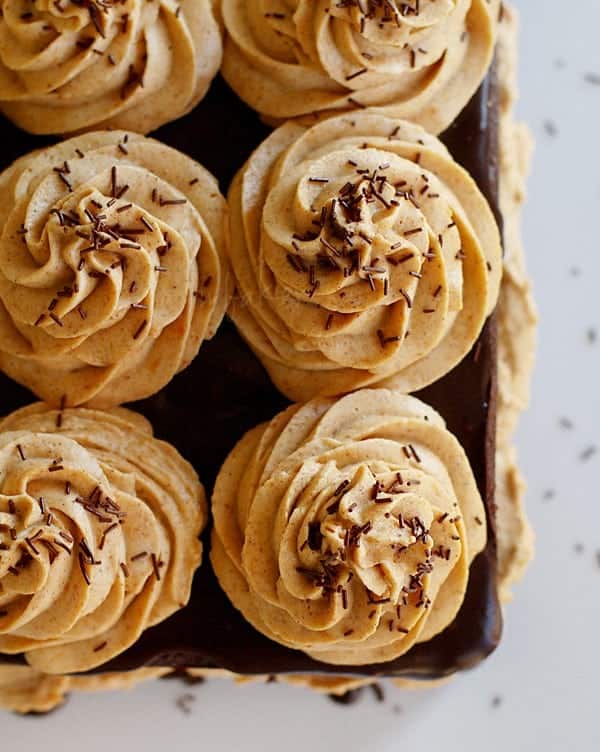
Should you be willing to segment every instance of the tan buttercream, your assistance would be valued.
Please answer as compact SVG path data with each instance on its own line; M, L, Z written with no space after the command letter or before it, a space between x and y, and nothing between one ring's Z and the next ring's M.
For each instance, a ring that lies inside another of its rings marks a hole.
M462 603L473 557L484 548L486 537L485 513L466 456L437 413L419 401L388 390L363 390L338 401L321 399L287 409L274 420L249 432L230 455L219 475L213 498L214 530L211 557L217 577L233 603L256 628L274 640L328 663L354 665L389 661L409 651L415 644L429 640L451 624Z
M64 703L68 695L74 692L96 692L129 690L141 683L158 678L167 673L169 669L144 668L125 673L109 673L86 676L63 676L47 675L28 666L0 665L0 708L23 714L50 712Z
M169 445L153 438L151 426L143 417L123 409L102 413L86 409L52 410L39 403L15 412L0 423L0 461L2 482L0 489L0 652L11 654L24 653L29 664L42 673L61 674L85 671L100 666L132 645L146 629L160 622L187 604L193 575L201 560L202 547L197 538L206 522L207 512L204 491L192 467Z
M499 382L501 409L498 424L498 444L503 445L511 441L520 415L529 403L529 396L536 344L537 314L526 266L521 230L521 215L526 196L526 182L529 171L533 144L528 128L523 124L515 121L514 111L517 98L517 32L518 18L515 10L507 5L503 15L498 52L500 88L500 204L504 220L504 275L498 309L499 325Z
M420 123L432 133L440 133L456 118L481 83L492 60L500 2L493 0L422 0L412 13L406 3L363 0L339 3L322 0L222 0L222 11L227 34L223 70L224 76L241 98L269 119L281 120L361 107L373 107L387 115Z
M2 0L0 20L0 110L20 127L36 134L67 133L95 128L119 128L146 133L185 114L202 99L219 68L222 55L221 33L215 18L211 0L127 0L81 3L70 0Z
M500 596L503 602L511 600L511 587L522 578L534 553L534 536L524 508L525 484L517 463L516 449L512 446L519 418L528 405L537 334L537 314L530 281L527 274L521 231L521 210L526 197L526 183L532 151L532 139L526 126L515 121L514 111L517 97L517 57L518 17L514 7L505 4L500 30L498 52L500 87L500 203L503 214L505 250L504 273L498 308L499 332L498 379L499 385L496 486L498 556Z
M17 161L0 176L0 368L49 403L108 407L153 395L192 361L204 340L213 337L229 304L231 280L225 257L226 233L226 204L213 177L190 158L158 142L132 134L117 131L91 133L33 153Z
M472 179L452 158L442 143L417 126L368 111L327 120L309 129L290 123L277 130L259 147L236 177L230 192L232 219L232 264L238 292L229 311L241 333L264 364L278 389L296 402L319 395L334 395L377 384L410 393L445 376L470 350L497 301L502 269L499 232L489 207Z

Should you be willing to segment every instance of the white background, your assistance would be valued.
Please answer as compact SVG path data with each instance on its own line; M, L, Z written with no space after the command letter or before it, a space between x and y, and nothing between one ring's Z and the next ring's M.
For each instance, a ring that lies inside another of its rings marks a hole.
M408 694L387 686L385 703L377 703L369 693L359 705L345 708L303 691L274 685L237 688L224 681L189 689L176 682L158 682L128 694L73 697L65 708L46 718L20 718L2 713L0 719L3 740L20 749L75 751L194 749L251 751L364 750L440 749L444 752L561 751L572 748L580 752L600 750L600 451L585 462L581 456L589 447L600 446L600 339L593 344L590 329L600 329L600 88L586 74L600 75L600 0L518 0L522 16L520 113L532 127L538 143L525 226L530 268L534 278L542 320L540 348L532 408L523 422L519 444L530 487L528 508L537 532L537 557L508 612L504 644L483 667L438 690ZM188 716L176 705L177 698L189 692L194 696ZM561 417L573 421L574 429L560 428Z

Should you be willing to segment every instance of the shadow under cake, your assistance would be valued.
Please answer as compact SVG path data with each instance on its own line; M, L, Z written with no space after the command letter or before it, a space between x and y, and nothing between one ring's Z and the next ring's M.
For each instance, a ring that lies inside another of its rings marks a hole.
M97 671L126 671L147 665L225 669L242 674L310 673L375 676L396 676L435 679L478 664L495 649L501 636L502 618L497 591L494 486L497 346L495 317L490 318L471 354L451 373L417 395L441 413L467 453L487 511L489 535L486 549L472 562L467 596L453 624L441 634L393 661L382 664L352 667L327 665L270 640L256 631L231 604L217 582L209 561L210 527L205 532L205 556L195 578L190 604L161 624L146 631L135 645ZM157 395L133 406L151 420L157 436L173 444L195 467L210 494L219 469L230 451L247 430L273 417L289 403L275 390L262 366L227 320L213 340L203 344L198 359ZM201 105L188 116L159 130L155 137L193 157L217 176L223 191L254 148L268 135L269 129L218 79ZM472 101L442 138L455 158L470 172L500 220L498 205L498 92L495 70L491 72ZM7 121L0 121L0 136L3 144L1 168L32 149L45 146L52 141L22 133ZM0 373L0 412L6 414L32 401L32 395ZM21 657L2 656L3 660L22 661Z

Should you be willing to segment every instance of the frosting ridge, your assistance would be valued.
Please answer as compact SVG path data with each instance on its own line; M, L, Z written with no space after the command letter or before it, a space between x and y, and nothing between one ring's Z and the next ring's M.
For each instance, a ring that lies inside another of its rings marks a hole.
M49 403L75 405L86 403L107 407L153 395L193 360L203 341L214 336L229 303L231 281L225 256L227 208L214 177L190 158L156 141L125 132L113 131L88 134L21 158L0 176L0 192L3 197L0 221L0 368Z
M214 525L211 557L217 577L231 601L254 627L277 642L304 651L317 660L340 665L357 665L389 661L409 651L416 643L429 640L452 622L462 603L472 559L486 545L485 511L464 452L439 415L418 400L384 389L359 391L338 401L322 399L291 407L274 420L249 432L231 453L217 480L212 502Z
M232 214L231 260L238 292L229 311L239 330L266 367L277 388L293 400L340 393L379 383L405 392L416 391L446 374L469 352L496 303L502 270L499 232L489 206L468 174L454 161L440 141L415 125L367 111L327 120L308 129L289 122L273 133L254 153L235 179L229 195Z
M296 117L362 107L374 107L388 115L417 122L431 132L439 133L453 121L480 85L492 60L500 4L498 0L422 0L416 4L384 0L345 0L339 3L322 0L221 0L226 36L223 73L229 84L248 104L270 119L283 120Z
M215 17L212 0L156 0L150 3L143 0L62 0L56 3L49 0L2 0L0 20L0 110L23 129L39 134L66 133L94 128L120 128L146 133L185 114L202 99L219 68L222 55L221 33Z
M54 410L39 403L15 412L0 422L0 463L3 471L0 492L0 653L24 653L29 665L43 673L60 674L84 671L101 665L133 644L144 630L161 621L185 605L189 598L193 573L201 561L202 547L197 538L206 522L207 511L203 489L192 467L170 446L153 438L150 424L143 417L121 408L107 413L84 409Z

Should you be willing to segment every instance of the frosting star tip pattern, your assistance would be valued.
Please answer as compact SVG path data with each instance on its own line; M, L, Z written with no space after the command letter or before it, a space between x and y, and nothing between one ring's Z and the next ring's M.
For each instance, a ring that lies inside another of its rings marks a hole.
M226 460L216 484L212 502L214 521L211 560L221 585L234 604L254 627L275 641L302 650L318 660L337 665L373 664L392 660L444 630L452 622L461 605L468 580L470 563L486 542L486 514L465 454L438 414L417 399L387 390L362 390L339 400L320 399L293 407L246 435Z
M340 111L371 107L383 114L420 123L432 133L439 133L451 124L475 92L486 74L492 59L501 0L421 0L415 3L401 3L394 0L346 0L339 2L320 0L221 0L226 34L223 75L239 96L270 121L330 115Z
M0 110L20 127L36 134L62 134L102 128L120 128L147 133L187 113L203 98L219 68L222 56L221 30L216 19L212 0L157 0L151 3L140 0L108 0L85 2L74 0L34 0L30 2L2 0L0 20Z
M472 179L452 158L441 142L418 126L369 111L329 119L306 129L290 122L277 130L257 149L235 179L229 193L232 222L231 263L238 290L229 312L241 333L268 370L276 386L290 399L303 401L317 395L334 395L377 384L408 392L416 391L447 374L472 348L497 300L502 270L500 236L491 210Z
M0 368L49 403L109 407L153 395L192 361L204 340L212 338L222 320L233 291L227 256L227 207L214 177L189 157L157 141L123 131L104 131L86 134L22 158L0 175L0 186L4 199L0 218Z
M150 423L125 409L103 412L85 409L53 410L40 403L18 411L0 421L0 461L2 468L0 491L1 544L0 549L0 651L10 654L24 653L30 666L46 674L65 674L88 670L107 662L135 642L145 629L162 621L188 602L194 570L201 564L202 547L198 537L208 520L204 490L191 466L169 445L154 439Z

